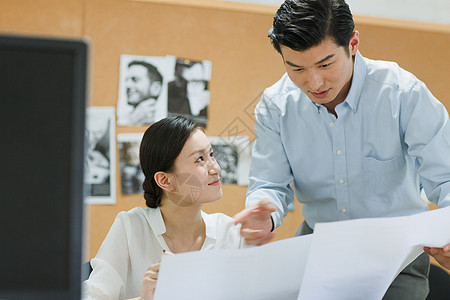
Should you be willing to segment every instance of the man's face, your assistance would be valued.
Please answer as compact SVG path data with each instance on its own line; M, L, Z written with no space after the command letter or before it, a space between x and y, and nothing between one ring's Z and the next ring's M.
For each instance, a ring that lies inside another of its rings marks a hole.
M203 72L204 72L203 67L201 64L198 63L193 65L189 68L185 68L182 73L182 77L187 81L187 90L188 96L189 98L189 94L194 95L205 90L205 84L206 84Z
M151 97L151 89L150 91L151 83L148 74L147 68L141 65L131 65L128 69L126 80L126 91L128 99L128 104L136 106L142 101Z
M281 50L286 70L289 77L313 102L323 105L329 109L334 111L335 106L345 100L350 88L353 71L353 62L352 55L356 53L359 42L358 33L355 31L349 44L350 56L344 47L338 46L331 38L327 38L319 45L304 51L295 51L285 46L281 45Z

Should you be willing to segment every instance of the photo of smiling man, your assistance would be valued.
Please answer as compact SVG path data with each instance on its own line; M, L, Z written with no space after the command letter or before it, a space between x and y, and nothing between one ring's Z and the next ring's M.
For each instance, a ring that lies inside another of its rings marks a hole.
M167 82L173 77L172 70L175 62L175 58L170 56L160 57L141 56L121 55L120 70L119 95L117 109L118 120L117 123L121 126L136 126L149 125L167 116Z

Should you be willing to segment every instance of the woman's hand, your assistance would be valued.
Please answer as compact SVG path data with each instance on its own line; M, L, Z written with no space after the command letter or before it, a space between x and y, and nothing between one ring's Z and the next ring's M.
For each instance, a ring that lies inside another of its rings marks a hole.
M154 295L156 286L156 284L159 272L161 260L160 259L157 263L150 266L144 276L142 287L140 300L153 300ZM165 250L163 255L173 255L173 253L166 251Z
M141 300L152 300L154 296L155 289L160 267L160 260L159 262L150 266L144 276L141 293Z

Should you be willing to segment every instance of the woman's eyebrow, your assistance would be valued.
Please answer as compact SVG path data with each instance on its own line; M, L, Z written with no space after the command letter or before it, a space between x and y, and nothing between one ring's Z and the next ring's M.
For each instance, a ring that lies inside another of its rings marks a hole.
M197 154L201 154L207 152L212 149L212 146L210 145L206 147L205 148L196 150L192 152L189 156L189 157Z

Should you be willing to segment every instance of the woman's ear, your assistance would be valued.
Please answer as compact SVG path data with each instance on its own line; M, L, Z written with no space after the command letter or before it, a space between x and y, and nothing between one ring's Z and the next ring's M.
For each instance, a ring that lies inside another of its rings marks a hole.
M154 176L154 179L157 185L162 189L169 192L173 191L175 188L172 182L173 175L170 173L168 173L161 171L157 172L156 172Z

